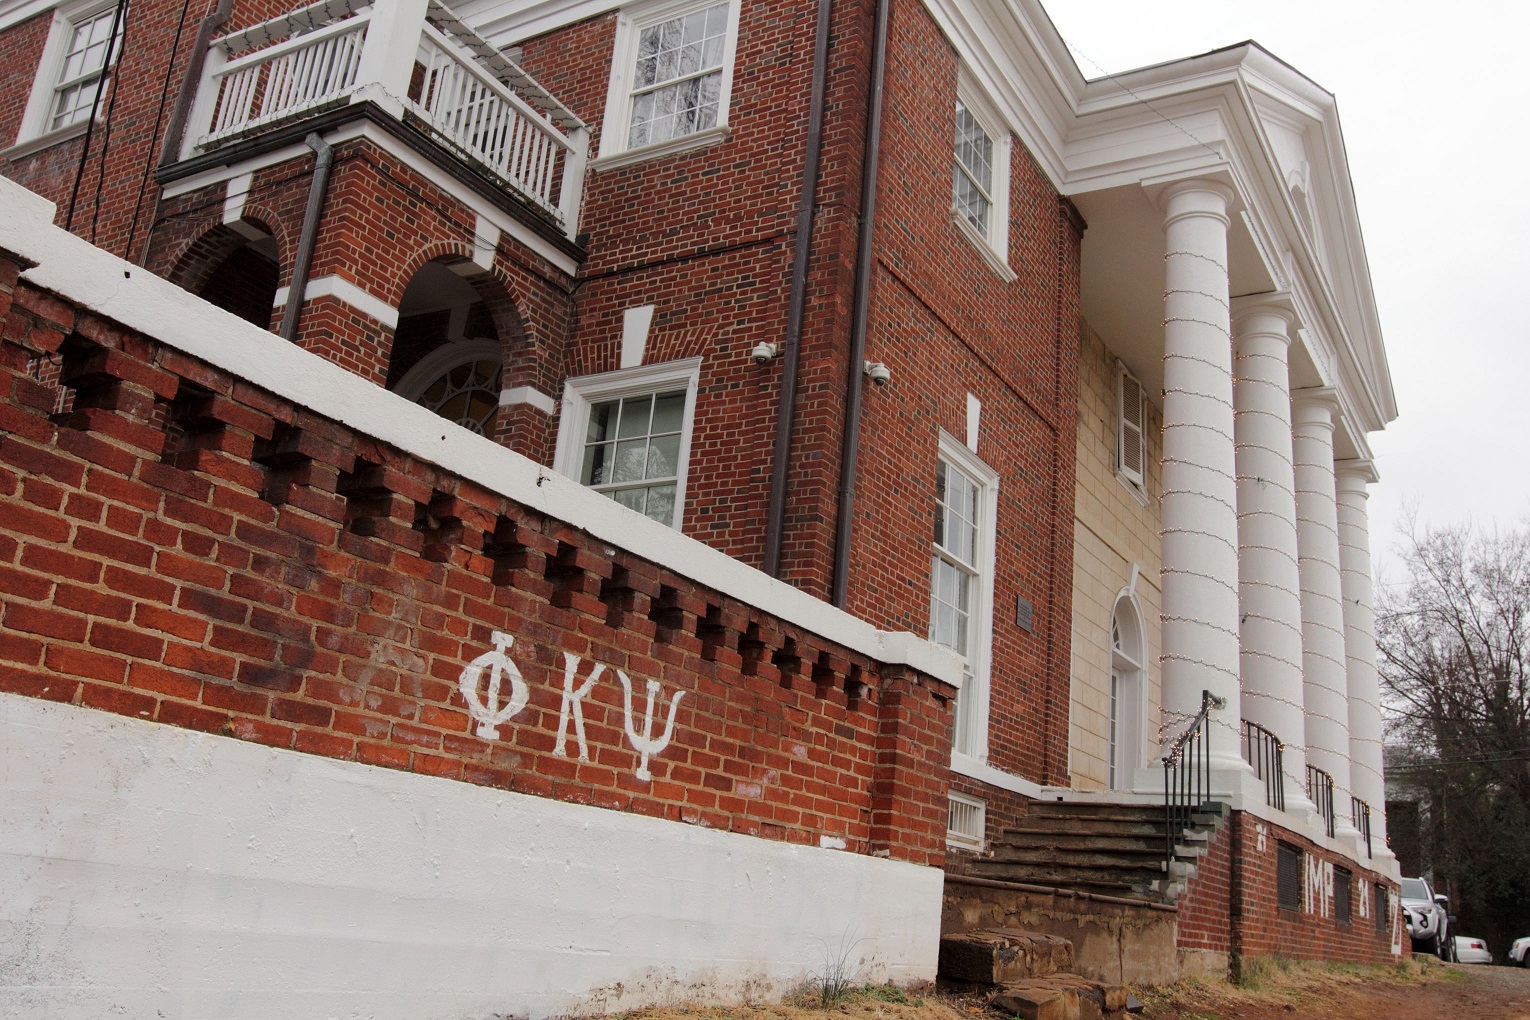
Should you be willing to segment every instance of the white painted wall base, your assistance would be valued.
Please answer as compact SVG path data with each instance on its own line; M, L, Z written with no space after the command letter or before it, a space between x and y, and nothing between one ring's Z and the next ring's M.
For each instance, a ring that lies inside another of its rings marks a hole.
M69 706L0 693L0 1017L333 1018L536 1018L573 1011L615 1011L652 1003L770 997L822 967L824 949L850 945L863 979L907 982L935 977L943 875L936 869L754 838L279 750Z

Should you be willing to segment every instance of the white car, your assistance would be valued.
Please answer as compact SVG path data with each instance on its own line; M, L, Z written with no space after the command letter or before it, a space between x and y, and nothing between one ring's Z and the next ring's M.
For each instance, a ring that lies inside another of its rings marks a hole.
M1422 878L1403 878L1401 882L1401 903L1413 951L1432 954L1448 961L1452 954L1453 946L1449 938L1448 898L1434 893L1427 881Z
M1509 961L1523 967L1530 967L1530 946L1530 937L1524 937L1514 941L1508 954Z
M1456 935L1454 939L1455 961L1462 964L1493 964L1493 956L1488 950L1484 941L1476 937L1461 935Z

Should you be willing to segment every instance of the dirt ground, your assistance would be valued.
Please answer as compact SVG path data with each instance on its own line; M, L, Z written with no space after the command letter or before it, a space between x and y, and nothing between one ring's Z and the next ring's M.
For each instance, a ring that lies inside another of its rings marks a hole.
M1147 1007L1142 1016L1147 1020L1392 1020L1530 1020L1530 971L1514 967L1413 965L1394 968L1300 967L1254 975L1244 988L1221 983L1182 983L1167 989L1141 991Z
M1240 987L1223 982L1186 981L1166 989L1135 988L1145 1004L1142 1020L1530 1020L1530 970L1492 966L1448 967L1436 964L1407 963L1398 967L1354 967L1311 965L1269 966L1247 976ZM770 1005L644 1011L625 1014L622 1020L1005 1020L1003 1015L986 1009L984 996L952 996L872 987L851 994L825 1009L806 991L794 1002Z

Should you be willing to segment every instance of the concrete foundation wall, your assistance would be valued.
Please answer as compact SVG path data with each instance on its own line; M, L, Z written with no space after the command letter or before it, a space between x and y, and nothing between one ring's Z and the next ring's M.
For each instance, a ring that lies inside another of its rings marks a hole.
M1179 953L1176 947L1177 914L1172 907L1128 903L1058 891L1009 885L959 876L947 876L941 929L947 935L981 928L1010 927L1060 936L1073 942L1076 972L1088 979L1114 983L1171 983L1182 977Z
M293 752L30 698L0 694L0 1015L38 1017L400 1018L540 1017L573 1011L612 1011L697 997L738 999L782 993L822 965L823 947L856 941L852 960L863 979L907 982L934 978L938 949L941 874L937 869L724 832Z

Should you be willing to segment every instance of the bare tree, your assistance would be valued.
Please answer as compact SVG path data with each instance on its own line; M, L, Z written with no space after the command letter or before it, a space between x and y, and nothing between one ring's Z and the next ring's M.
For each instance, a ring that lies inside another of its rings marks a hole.
M1423 835L1432 859L1451 878L1458 897L1453 905L1465 921L1506 951L1505 939L1530 933L1530 786L1530 680L1526 660L1530 636L1530 523L1529 519L1514 530L1486 530L1470 525L1434 528L1411 526L1403 552L1404 579L1379 586L1378 644L1390 739L1404 749L1388 765L1430 795L1431 831Z

